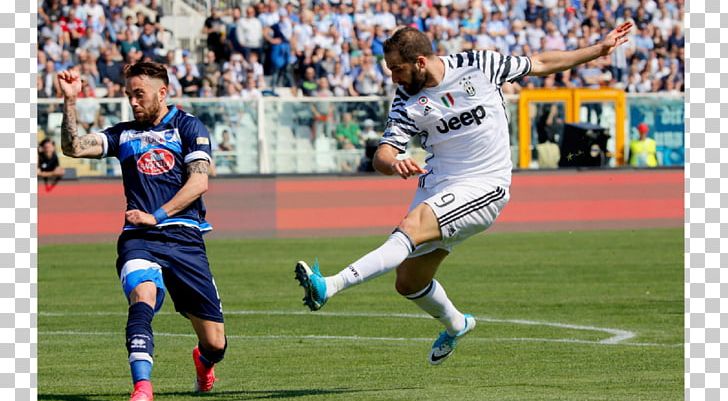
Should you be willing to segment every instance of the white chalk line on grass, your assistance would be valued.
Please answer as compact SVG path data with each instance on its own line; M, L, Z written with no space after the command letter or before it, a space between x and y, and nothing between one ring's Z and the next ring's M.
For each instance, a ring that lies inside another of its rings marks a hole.
M491 342L547 342L589 344L610 345L645 346L682 346L683 344L676 345L652 343L627 343L626 341L637 336L634 332L619 329L561 323L516 319L499 319L483 317L476 317L477 321L493 323L506 323L523 325L544 326L575 330L594 331L608 333L611 337L597 341L570 339L526 338L472 338L468 340ZM423 319L432 319L429 315L420 314L384 313L360 312L331 312L285 311L275 310L267 311L240 310L236 311L225 311L224 315L271 315L294 316L304 315L328 317L353 317ZM303 339L326 340L365 341L432 341L432 338L407 338L385 337L310 335L279 335L259 336L227 335L231 338L271 340L278 339ZM125 312L39 312L40 316L56 317L61 316L126 316ZM52 335L115 335L119 333L93 332L59 331L39 331L39 334ZM195 336L192 334L156 333L155 335L175 337ZM167 312L158 312L162 315L171 315L177 313Z

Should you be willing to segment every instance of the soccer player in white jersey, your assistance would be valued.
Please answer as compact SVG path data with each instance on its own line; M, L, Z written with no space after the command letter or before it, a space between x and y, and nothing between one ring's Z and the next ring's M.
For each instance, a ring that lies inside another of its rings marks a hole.
M409 27L399 29L384 44L386 62L398 87L390 110L386 127L373 161L375 169L385 175L397 175L405 179L419 174L419 185L408 213L383 245L354 262L335 275L326 277L321 274L317 263L310 267L302 260L295 265L296 278L304 288L304 303L312 310L319 310L334 294L396 268L396 290L443 324L445 328L433 344L429 356L429 363L438 365L451 355L459 339L475 328L476 320L472 315L461 313L449 299L443 287L434 277L439 266L455 245L469 237L485 230L492 224L508 202L512 166L510 155L507 115L501 85L528 75L543 76L562 71L608 54L625 42L632 24L626 23L617 27L595 45L570 51L550 51L528 57L503 55L490 51L469 51L442 57L434 55L430 41L424 33ZM430 154L425 170L412 159L399 159L410 139L419 135L423 146Z

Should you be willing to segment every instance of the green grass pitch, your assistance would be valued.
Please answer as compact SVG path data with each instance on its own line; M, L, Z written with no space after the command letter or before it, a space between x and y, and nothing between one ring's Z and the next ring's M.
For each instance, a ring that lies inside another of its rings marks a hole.
M395 293L393 272L347 291L332 299L321 312L309 312L301 305L302 291L292 276L296 260L319 258L324 274L334 273L381 243L384 237L253 240L208 240L208 252L225 309L229 348L225 360L216 368L220 379L211 395L196 396L191 393L194 374L190 353L196 342L188 321L174 313L170 298L154 322L156 342L153 378L157 401L201 400L513 400L657 400L683 400L683 231L679 229L537 233L494 233L477 236L460 245L441 267L438 278L458 308L479 318L477 329L461 342L453 356L441 366L431 367L426 361L430 346L440 329L438 321L424 317L415 305ZM126 304L115 273L115 244L43 246L39 248L38 291L38 388L40 400L87 401L127 400L131 388L124 339Z

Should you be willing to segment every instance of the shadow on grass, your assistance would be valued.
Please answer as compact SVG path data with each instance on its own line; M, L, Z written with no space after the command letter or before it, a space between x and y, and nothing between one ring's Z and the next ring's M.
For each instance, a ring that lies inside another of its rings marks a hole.
M223 401L228 400L255 400L282 399L302 397L306 396L362 393L371 392L378 392L390 390L410 390L414 388L381 389L361 390L342 388L334 388L332 389L291 389L267 390L214 391L208 394L196 394L188 392L155 392L154 396L177 397L186 397L186 399L203 400L219 400ZM127 393L100 393L96 394L38 394L38 401L102 401L122 399L129 396Z

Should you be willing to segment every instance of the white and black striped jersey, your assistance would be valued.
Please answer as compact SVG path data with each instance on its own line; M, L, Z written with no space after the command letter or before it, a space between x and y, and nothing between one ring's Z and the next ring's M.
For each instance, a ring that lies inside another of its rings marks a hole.
M528 74L531 69L531 60L527 57L506 56L488 50L463 52L440 58L445 64L444 78L437 86L423 89L415 94L407 94L401 86L397 90L391 106L386 127L380 144L386 143L404 152L407 144L412 137L419 135L424 149L430 153L426 167L428 173L420 176L420 186L429 188L445 181L476 179L500 186L510 186L512 168L506 106L500 86L505 82L512 82Z

